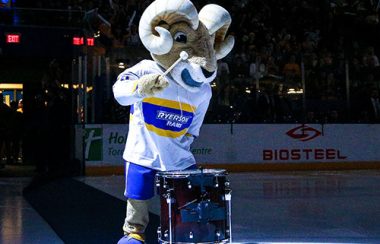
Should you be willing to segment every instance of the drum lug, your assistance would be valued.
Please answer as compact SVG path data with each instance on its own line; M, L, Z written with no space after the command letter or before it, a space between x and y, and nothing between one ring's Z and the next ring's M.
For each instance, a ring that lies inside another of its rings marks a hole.
M228 181L225 182L225 187L230 187L230 182Z
M175 201L173 198L167 197L166 196L166 200L167 204L173 204Z
M163 179L163 188L166 189L168 188L168 185L165 179Z
M175 199L173 198L172 197L173 194L171 193L175 190L172 188L170 189L168 189L166 194L163 194L163 196L166 200L167 204L171 204L175 202Z
M189 190L190 188L191 190L192 186L190 180L187 185Z
M157 177L155 184L156 182L156 187L159 187L160 185L160 181Z
M217 178L216 176L215 181L214 187L218 188L219 187L218 176Z
M192 239L193 239L194 235L193 236L193 232L190 232L189 234L189 238Z
M225 193L225 200L227 201L231 201L231 191L229 191Z

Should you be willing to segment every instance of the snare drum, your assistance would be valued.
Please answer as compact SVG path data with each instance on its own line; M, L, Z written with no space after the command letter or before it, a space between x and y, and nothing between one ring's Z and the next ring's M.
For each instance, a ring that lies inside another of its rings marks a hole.
M156 184L161 204L161 213L160 226L158 230L158 236L160 243L223 243L231 241L231 191L229 186L229 182L226 178L226 170L204 169L193 170L160 172L156 175Z

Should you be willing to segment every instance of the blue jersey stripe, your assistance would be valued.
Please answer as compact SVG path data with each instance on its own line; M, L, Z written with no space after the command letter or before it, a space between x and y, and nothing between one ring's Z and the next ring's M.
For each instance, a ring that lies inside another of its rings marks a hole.
M170 108L166 107L143 102L143 111L145 123L153 126L159 129L161 129L176 132L182 131L189 128L192 122L194 114L190 112L182 111L178 109Z

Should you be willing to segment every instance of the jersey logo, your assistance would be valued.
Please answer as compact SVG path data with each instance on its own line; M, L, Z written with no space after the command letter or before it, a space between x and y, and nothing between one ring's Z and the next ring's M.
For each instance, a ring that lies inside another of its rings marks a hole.
M194 115L195 108L188 104L164 99L156 98L147 98L143 100L143 111L145 123L147 129L161 136L174 138L185 135L192 122Z
M168 111L159 110L158 112L157 110L157 114L156 118L160 120L164 120L168 122L165 123L169 126L180 128L185 124L191 119L191 116L187 116L179 115L175 113L167 112Z

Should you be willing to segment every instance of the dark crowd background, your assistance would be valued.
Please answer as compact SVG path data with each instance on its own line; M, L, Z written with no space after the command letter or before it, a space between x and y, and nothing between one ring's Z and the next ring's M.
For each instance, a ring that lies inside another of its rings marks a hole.
M380 65L378 57L380 49L379 0L292 0L286 1L264 0L239 0L201 1L193 0L198 10L208 3L216 3L227 9L232 17L232 24L228 33L235 36L235 47L229 55L218 62L218 76L212 84L213 97L204 123L380 123L379 91L380 87ZM0 149L4 147L10 161L17 160L21 145L28 142L33 146L22 152L35 162L49 162L48 158L60 158L64 160L70 150L70 133L73 124L88 123L129 123L129 107L122 107L113 99L110 87L120 72L149 56L139 39L137 28L141 14L152 1L122 0L76 0L54 1L42 0L32 1L16 1L12 11L2 15L0 22L10 25L35 25L67 27L74 26L79 27L84 35L95 38L95 46L75 49L68 60L50 56L49 63L45 65L38 82L32 93L25 93L22 101L18 101L10 107L0 103ZM88 55L89 90L84 102L77 82L79 61L78 56ZM6 133L12 133L18 142L10 142ZM25 108L25 113L16 112L21 102ZM96 65L93 57L99 58L99 68L95 70ZM38 166L42 171L46 169L47 163ZM48 143L58 138L58 145ZM18 125L22 130L8 129ZM46 144L42 147L33 145L37 137L37 145ZM29 8L33 14L27 14Z
M235 36L236 42L234 49L227 57L219 61L219 74L213 85L213 99L206 119L208 123L294 123L298 122L317 123L368 123L379 122L380 114L380 106L377 101L380 85L380 66L378 58L380 30L379 25L379 2L371 0L317 0L263 1L253 0L233 1L193 1L198 10L207 3L217 3L228 9L233 19L230 34ZM84 11L85 15L82 21L83 28L88 32L99 33L97 44L103 55L110 56L114 63L123 62L126 68L147 57L141 54L127 56L122 54L132 49L144 51L138 36L137 27L141 14L152 1L118 0L108 1L100 0L46 1L18 1L18 6L54 9L65 9L69 11ZM109 97L102 100L102 114L93 122L108 123L119 123L128 122L129 108L121 108ZM115 69L111 73L111 82L123 69ZM109 23L108 29L101 21ZM103 19L94 18L94 13ZM350 87L347 93L347 78ZM305 87L301 84L304 76Z

